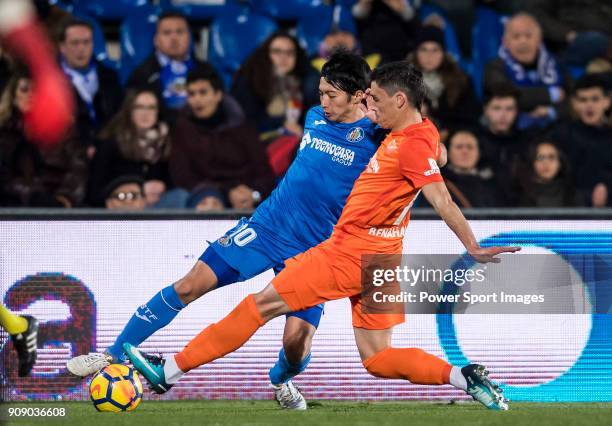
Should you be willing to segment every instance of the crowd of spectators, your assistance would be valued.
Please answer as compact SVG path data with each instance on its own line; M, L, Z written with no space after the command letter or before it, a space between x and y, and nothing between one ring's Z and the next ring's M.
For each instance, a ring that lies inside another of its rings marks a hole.
M24 134L22 122L29 105L31 81L27 71L5 54L0 54L0 207L104 207L112 209L189 208L201 211L255 208L274 188L292 162L301 138L306 111L318 102L319 71L327 58L338 48L362 54L373 68L388 61L405 60L421 70L428 91L423 113L435 122L448 149L448 165L441 171L452 197L462 207L603 207L612 205L612 119L611 115L612 47L612 6L603 1L576 0L552 1L478 1L355 0L350 9L355 26L332 24L313 55L308 55L289 26L272 34L241 64L229 85L211 64L195 58L191 28L188 18L177 11L165 11L157 20L152 54L133 70L123 85L116 71L95 59L93 52L94 30L91 23L63 12L50 31L56 43L58 63L73 87L77 107L73 125L63 142L51 149L41 149ZM470 51L474 8L483 4L507 15L497 57L480 69L481 80L447 47L447 25L454 26L462 55ZM437 12L420 20L421 3L434 4Z

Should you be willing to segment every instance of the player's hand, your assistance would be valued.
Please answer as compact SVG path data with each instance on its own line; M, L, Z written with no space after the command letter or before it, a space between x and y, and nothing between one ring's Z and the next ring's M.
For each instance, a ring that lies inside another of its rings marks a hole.
M480 247L468 251L468 254L472 257L479 263L500 263L501 259L495 256L504 253L513 253L521 250L521 247L515 246L496 246L492 247L485 247L487 248Z
M370 109L369 110L366 104L361 103L359 107L364 114L372 123L377 124L377 121L376 116L374 111ZM369 89L367 89L366 93L366 97L369 93Z
M447 163L447 150L444 144L439 142L439 146L440 150L436 161L438 165L440 168L444 167Z

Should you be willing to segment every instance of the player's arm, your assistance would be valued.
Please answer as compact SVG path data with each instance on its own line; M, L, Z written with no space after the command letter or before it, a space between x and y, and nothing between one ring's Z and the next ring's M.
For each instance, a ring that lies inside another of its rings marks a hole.
M444 182L431 182L422 187L422 191L425 197L439 215L456 235L465 247L470 255L477 261L483 263L491 262L495 263L499 263L501 259L494 257L502 253L511 253L520 250L520 247L492 247L482 248L478 243L467 221L458 207L451 197Z
M58 67L53 56L53 49L41 26L37 21L34 11L29 1L23 0L0 0L0 40L5 48L27 65L32 76L33 86L33 93L30 107L25 116L25 130L30 138L42 144L51 145L61 141L71 123L74 105L71 91L65 76Z
M499 263L500 259L493 257L501 253L518 251L519 247L497 247L481 248L478 243L467 221L449 194L439 169L436 165L439 158L441 144L436 145L429 140L427 135L423 137L413 136L409 143L405 143L400 146L400 169L403 176L409 180L414 188L421 188L425 197L460 240L466 248L468 252L476 261L484 263L489 262Z

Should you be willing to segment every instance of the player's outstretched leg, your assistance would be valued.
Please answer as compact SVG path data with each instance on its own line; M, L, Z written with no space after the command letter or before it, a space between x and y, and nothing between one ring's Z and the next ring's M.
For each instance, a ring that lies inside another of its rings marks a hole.
M268 285L265 289L254 295L249 295L232 311L224 318L218 322L210 325L188 343L180 353L163 359L158 362L152 362L132 345L128 343L124 344L125 352L136 370L144 376L150 384L153 391L159 393L165 393L187 372L197 367L211 362L236 350L246 343L255 332L267 322L276 317L292 311L272 286Z
M269 372L270 385L274 392L275 397L281 408L288 409L303 410L307 409L307 402L296 385L292 382L292 378L296 376L306 369L311 359L310 351L314 334L319 324L323 309L321 305L309 309L288 314L283 335L283 347L280 351L278 360Z
M93 374L111 363L120 363L126 360L123 348L123 344L127 342L137 346L157 331L170 323L187 304L200 297L217 286L217 277L211 268L200 259L186 276L172 285L164 288L146 303L142 305L137 309L113 344L103 353L93 352L87 355L76 356L67 362L67 370L75 375L83 377Z
M33 368L37 358L37 340L38 322L34 317L26 315L22 316L11 313L4 305L0 304L0 325L9 333L18 357L19 364L18 375L21 377L27 376Z
M508 405L502 394L501 389L488 379L488 372L483 365L473 364L461 368L450 365L445 361L418 348L394 348L390 346L392 329L378 330L370 330L355 328L355 334L356 340L364 366L369 373L376 377L398 379L404 379L416 384L435 385L449 384L468 393L475 400L492 410L508 410Z

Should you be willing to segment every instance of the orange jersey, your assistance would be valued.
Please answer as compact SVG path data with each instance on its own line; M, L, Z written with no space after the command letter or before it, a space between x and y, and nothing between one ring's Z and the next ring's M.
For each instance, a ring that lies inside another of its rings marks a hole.
M408 126L403 131L390 133L384 140L355 184L333 233L332 239L343 240L356 251L368 253L398 253L402 251L402 243L405 231L410 219L410 210L423 185L434 182L444 182L436 161L438 156L440 136L434 124L425 117L422 122Z

